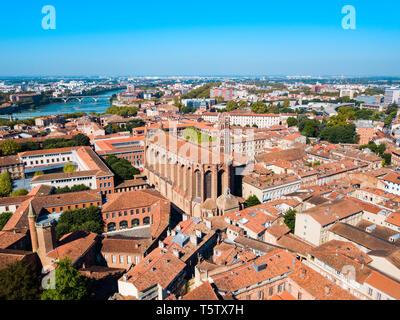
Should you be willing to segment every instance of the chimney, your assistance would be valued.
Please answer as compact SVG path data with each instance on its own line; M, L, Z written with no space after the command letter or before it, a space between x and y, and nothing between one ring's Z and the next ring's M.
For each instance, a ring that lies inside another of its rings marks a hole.
M159 241L159 248L164 248L164 243L161 241Z
M128 277L125 273L123 276L123 280L126 281L128 280Z
M212 230L212 222L208 220L205 220L205 224L208 229L211 230Z
M331 289L329 285L326 285L324 289L324 292L327 297L331 292Z
M195 235L199 238L201 239L203 236L202 231L197 229L195 231Z
M175 247L173 250L173 254L178 258L180 258L180 254L179 249L178 251Z
M300 278L303 279L306 277L307 271L305 268L301 268L300 271Z
M197 235L190 235L190 240L193 245L197 246L198 244L198 239Z

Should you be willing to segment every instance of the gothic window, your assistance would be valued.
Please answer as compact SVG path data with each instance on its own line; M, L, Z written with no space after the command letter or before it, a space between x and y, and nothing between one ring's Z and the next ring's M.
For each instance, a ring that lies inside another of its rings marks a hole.
M204 191L205 199L212 198L212 172L209 171L205 173L204 182Z

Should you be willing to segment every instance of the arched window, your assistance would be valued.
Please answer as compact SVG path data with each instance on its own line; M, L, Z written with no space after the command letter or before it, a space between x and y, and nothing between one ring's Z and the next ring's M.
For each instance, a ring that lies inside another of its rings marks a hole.
M195 189L195 197L201 198L201 172L198 170L196 170L195 173L195 183L193 189L194 191Z
M218 172L217 181L217 195L218 197L224 193L226 192L227 185L226 187L225 184L225 172L226 171L222 170Z
M133 219L131 223L133 224L130 226L134 227L139 226L139 219Z
M204 178L204 193L205 199L212 198L212 175L211 171L209 171L205 173Z
M145 217L143 220L143 224L146 225L150 224L150 217Z
M108 232L115 231L116 229L116 224L112 222L107 225L107 230Z
M124 220L125 221L121 221L120 224L120 230L125 229L129 228L128 227L128 222Z

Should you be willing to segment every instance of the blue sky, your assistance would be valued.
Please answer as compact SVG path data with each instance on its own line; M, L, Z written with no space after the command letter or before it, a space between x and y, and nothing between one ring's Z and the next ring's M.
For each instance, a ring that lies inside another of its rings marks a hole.
M0 13L0 76L24 75L232 75L359 75L400 76L400 2L393 0L300 1L296 0L246 0L183 1L135 0L67 0L21 0L17 1L3 0ZM357 30L343 30L341 22L344 16L341 12L342 6L351 4L356 8ZM41 24L44 15L40 12L44 5L52 5L56 8L57 30L43 30Z

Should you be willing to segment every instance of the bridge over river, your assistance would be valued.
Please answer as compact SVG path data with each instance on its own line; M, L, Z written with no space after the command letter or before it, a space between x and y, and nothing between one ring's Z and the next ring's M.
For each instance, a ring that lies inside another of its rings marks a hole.
M53 98L53 100L61 100L65 103L72 101L79 101L79 103L81 103L85 100L89 99L90 100L94 100L92 101L97 102L101 99L110 99L110 96L106 96L102 95L104 96L70 96Z

